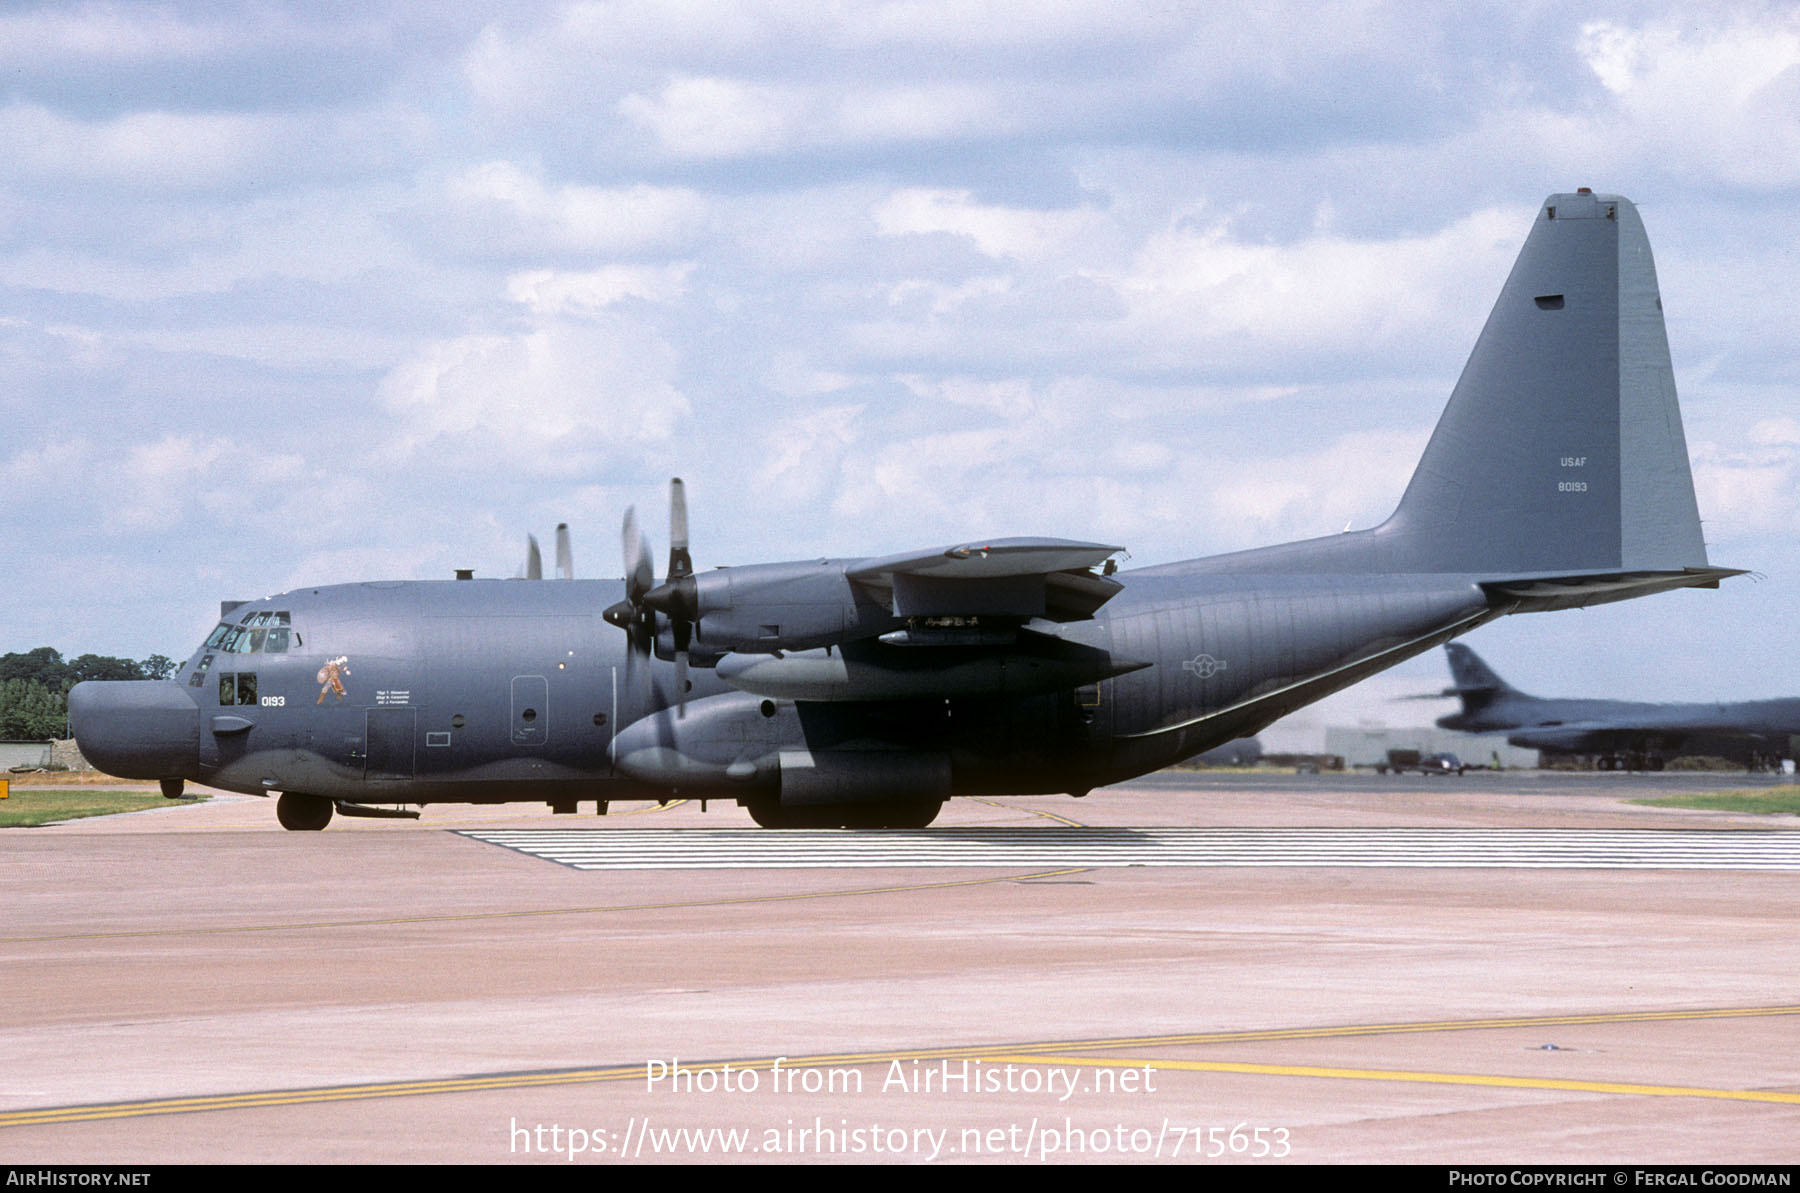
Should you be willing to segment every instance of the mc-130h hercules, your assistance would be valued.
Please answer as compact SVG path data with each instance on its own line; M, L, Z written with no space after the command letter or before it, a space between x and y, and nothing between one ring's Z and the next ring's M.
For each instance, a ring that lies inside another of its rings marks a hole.
M87 759L114 775L159 779L172 795L186 778L238 792L279 793L278 816L288 829L321 829L333 813L382 814L376 806L541 801L568 812L581 800L690 797L739 801L762 826L924 827L952 795L1086 793L1256 732L1287 713L1507 613L1573 608L1688 586L1712 587L1733 571L1707 566L1651 254L1637 211L1626 199L1583 191L1547 199L1395 513L1375 529L1126 572L1114 570L1115 546L1049 539L983 540L879 558L819 559L694 572L689 561L682 490L674 486L673 548L662 583L628 514L625 580L389 582L305 589L235 606L171 681L83 682L70 693L71 726Z

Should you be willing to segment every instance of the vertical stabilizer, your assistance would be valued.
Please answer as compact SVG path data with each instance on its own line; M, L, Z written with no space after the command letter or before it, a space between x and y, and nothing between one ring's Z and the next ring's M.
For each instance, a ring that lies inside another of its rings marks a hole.
M1453 641L1445 647L1454 684L1453 690L1458 693L1516 693L1514 689L1505 681L1468 646Z
M1634 205L1617 195L1557 194L1546 200L1394 517L1376 533L1388 540L1404 570L1522 575L1663 571L1706 566L1706 558L1650 247Z
M1534 699L1519 692L1508 684L1471 649L1460 643L1452 642L1445 646L1454 686L1443 694L1458 696L1461 705L1460 712L1437 719L1437 724L1443 728L1473 731L1495 728L1485 717L1489 710L1501 705L1511 706L1519 702L1529 702Z

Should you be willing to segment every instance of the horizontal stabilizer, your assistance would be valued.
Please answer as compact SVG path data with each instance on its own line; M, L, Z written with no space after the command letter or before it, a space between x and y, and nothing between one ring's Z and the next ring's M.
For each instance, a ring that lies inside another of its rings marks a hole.
M1482 584L1492 597L1516 603L1512 612L1530 612L1577 608L1613 602L1680 588L1717 588L1721 579L1743 574L1743 570L1711 567L1694 567L1671 571L1625 572L1594 575L1557 575L1493 581Z

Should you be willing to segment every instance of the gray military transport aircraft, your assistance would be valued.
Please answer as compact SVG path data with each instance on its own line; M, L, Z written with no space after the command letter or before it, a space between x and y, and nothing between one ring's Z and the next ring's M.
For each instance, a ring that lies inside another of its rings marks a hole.
M1465 644L1446 645L1454 686L1443 694L1459 696L1463 711L1438 719L1439 727L1478 733L1506 732L1510 744L1551 753L1594 756L1596 769L1662 770L1669 759L1686 755L1716 756L1738 761L1748 769L1763 770L1794 756L1794 738L1800 734L1800 699L1786 698L1730 703L1658 703L1597 699L1537 698L1514 689Z
M1114 545L1035 538L985 539L876 558L823 558L695 572L689 559L683 489L672 486L672 551L663 583L628 512L624 581L463 581L339 584L222 606L222 620L171 681L83 682L70 695L71 726L87 759L112 775L158 779L172 796L187 778L231 791L280 795L276 814L287 829L322 829L333 815L418 815L401 805L538 801L571 813L580 799L732 799L764 827L925 827L953 795L1087 793L1257 732L1285 714L1505 614L1579 607L1683 587L1713 587L1735 571L1707 565L1649 243L1631 202L1585 189L1547 199L1395 513L1373 529L1120 573Z

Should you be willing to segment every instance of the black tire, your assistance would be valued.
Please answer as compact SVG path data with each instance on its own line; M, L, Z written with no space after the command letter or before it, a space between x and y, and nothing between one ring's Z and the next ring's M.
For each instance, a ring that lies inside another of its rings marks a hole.
M834 815L836 810L828 806L805 806L793 807L781 805L776 798L746 803L746 809L755 823L764 829L800 829L841 827Z
M746 803L746 809L755 823L766 829L810 829L833 828L868 829L921 829L930 825L940 812L944 801L935 799L895 800L870 803L802 806L783 806L775 798Z
M944 801L933 799L897 800L847 806L843 825L849 828L872 829L922 829L929 826L941 811Z
M290 831L321 831L328 825L332 817L334 808L333 801L325 797L285 791L277 800L277 816L281 826Z

